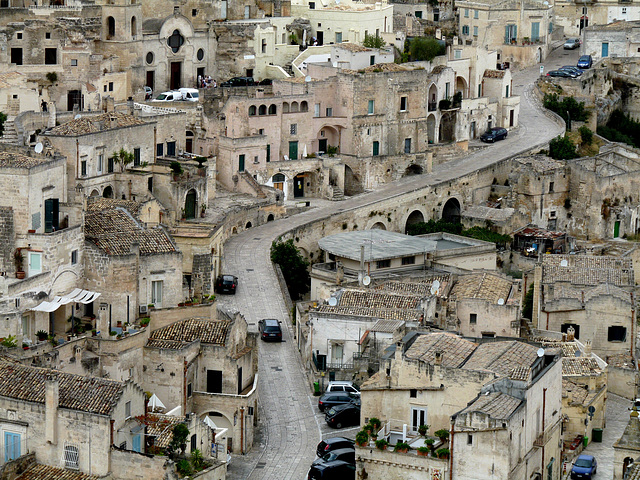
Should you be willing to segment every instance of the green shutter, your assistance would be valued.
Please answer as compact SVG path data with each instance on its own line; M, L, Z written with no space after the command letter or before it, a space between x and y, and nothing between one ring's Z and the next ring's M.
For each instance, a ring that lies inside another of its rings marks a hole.
M506 25L505 28L505 44L509 44L510 43L509 34L509 25Z

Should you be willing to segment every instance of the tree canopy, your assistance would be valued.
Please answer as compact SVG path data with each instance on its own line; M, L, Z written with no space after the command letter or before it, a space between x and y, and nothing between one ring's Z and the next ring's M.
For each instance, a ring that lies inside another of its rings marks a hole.
M273 242L271 248L270 256L272 262L279 265L285 280L290 295L293 300L297 300L310 290L310 277L308 269L309 263L302 255L291 239L284 242Z

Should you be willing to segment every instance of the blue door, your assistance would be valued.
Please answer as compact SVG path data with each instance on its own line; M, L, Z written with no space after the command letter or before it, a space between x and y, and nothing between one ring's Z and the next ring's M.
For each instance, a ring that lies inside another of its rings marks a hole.
M609 45L608 42L603 42L602 45L602 55L601 55L604 59L604 57L608 57L608 49Z
M21 453L20 440L20 434L17 434L5 432L4 442L5 446L5 462L6 462L19 458Z
M132 440L132 450L136 452L141 452L141 437L138 433L138 435L135 435Z

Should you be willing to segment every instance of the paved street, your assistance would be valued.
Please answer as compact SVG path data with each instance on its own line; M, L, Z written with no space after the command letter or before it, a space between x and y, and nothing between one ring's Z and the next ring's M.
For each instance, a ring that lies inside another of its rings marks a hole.
M520 116L520 127L509 134L507 139L463 158L435 167L433 174L407 177L372 192L353 197L341 202L328 202L311 199L312 209L299 215L275 221L243 232L230 239L225 246L224 271L238 275L239 287L236 296L218 296L220 305L239 310L249 322L251 330L257 330L257 321L261 318L287 318L287 313L269 257L269 249L273 239L299 225L331 216L339 210L344 211L408 192L424 186L455 178L546 142L562 132L562 128L541 111L530 92L532 83L539 76L539 66L514 74L514 92L521 95ZM305 478L317 443L328 430L317 408L317 399L312 396L290 329L284 332L285 343L279 344L266 344L260 341L259 370L260 415L261 427L253 450L243 457L235 456L229 468L229 479L293 479L300 480ZM565 58L554 55L550 62L563 62Z

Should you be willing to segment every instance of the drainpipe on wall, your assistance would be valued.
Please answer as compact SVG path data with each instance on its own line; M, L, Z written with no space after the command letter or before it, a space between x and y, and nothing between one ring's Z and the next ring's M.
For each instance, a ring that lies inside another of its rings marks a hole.
M630 293L631 299L632 308L631 313L631 334L630 351L630 355L634 358L635 358L634 353L634 325L636 320L635 317L635 307L633 301L634 303L633 293Z
M154 126L154 135L153 154L153 163L157 163L157 128L158 127Z
M453 480L453 457L454 433L455 435L454 427L455 417L452 419L450 431L450 462L449 467L450 471L449 480Z
M245 442L244 435L244 407L241 407L240 410L241 415L240 422L240 436L241 434L240 443L241 449L240 453L244 455L244 440Z
M545 421L546 399L546 394L547 388L543 388L543 395L542 418L542 436L543 434L542 443L542 457L541 461L542 463L541 468L541 472L544 472L545 462Z

